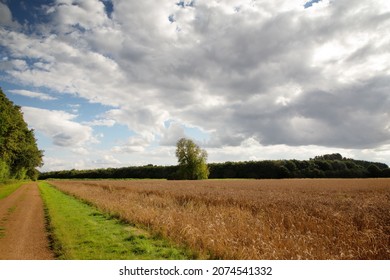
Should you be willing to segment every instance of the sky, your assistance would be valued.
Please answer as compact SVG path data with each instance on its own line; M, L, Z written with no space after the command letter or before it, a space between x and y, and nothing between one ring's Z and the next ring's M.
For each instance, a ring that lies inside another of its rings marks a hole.
M304 0L242 0L144 1L96 0L46 0L28 1L0 0L0 86L10 100L21 106L25 121L35 132L39 148L44 150L44 165L40 170L84 169L144 165L176 165L175 144L182 136L192 139L208 152L208 162L240 161L274 159L308 159L317 155L336 153L351 158L390 163L390 1L386 0Z

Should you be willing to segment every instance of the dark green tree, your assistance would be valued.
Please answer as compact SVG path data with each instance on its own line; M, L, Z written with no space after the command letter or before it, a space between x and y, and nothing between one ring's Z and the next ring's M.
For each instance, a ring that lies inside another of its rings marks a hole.
M35 168L42 165L43 152L38 149L33 130L28 129L27 123L24 121L22 112L20 107L13 104L0 89L0 180L4 180L9 178L22 179L29 177L32 179L36 179L38 174Z
M206 162L207 160L207 152L194 143L191 139L181 138L177 143L176 155L178 159L179 165L179 169L178 171L180 179L187 179L192 180L203 179L207 179L209 175L209 170Z
M337 153L332 153L334 154L326 154L321 156L317 156L313 159L318 160L343 160L343 158L341 154Z
M367 170L369 173L370 177L380 177L381 171L381 170L377 165L373 164L369 165L371 166L368 166Z
M387 169L383 169L381 173L381 177L383 177L390 178L390 168L385 168Z

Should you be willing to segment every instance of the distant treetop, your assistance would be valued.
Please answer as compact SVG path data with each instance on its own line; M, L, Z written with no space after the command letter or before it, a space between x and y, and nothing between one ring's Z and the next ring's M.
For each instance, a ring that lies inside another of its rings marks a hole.
M315 156L314 160L343 160L343 158L341 154L337 153L332 153L334 154L327 154L319 156Z

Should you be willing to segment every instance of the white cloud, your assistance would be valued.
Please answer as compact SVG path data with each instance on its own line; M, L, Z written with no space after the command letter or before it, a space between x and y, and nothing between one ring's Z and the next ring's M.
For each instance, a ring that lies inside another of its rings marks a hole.
M86 148L82 147L75 147L77 148L73 148L70 150L74 153L78 155L82 155L85 156L90 154L90 153Z
M55 157L44 156L43 160L44 164L43 167L39 168L42 171L52 171L61 170L70 169L73 167L70 167L69 162L66 162L68 161L57 156Z
M83 122L83 124L90 126L104 126L111 127L117 123L113 120L109 119L98 119L88 122Z
M72 1L68 1L62 0L57 2L57 7L51 7L50 13L55 13L55 19L60 27L63 28L68 25L70 29L63 29L63 31L67 31L72 30L72 27L79 26L85 29L90 29L98 27L104 24L108 19L104 10L104 4L100 1L94 0Z
M93 160L92 163L101 166L105 166L110 167L115 166L122 163L112 155L104 155L104 156L96 160Z
M152 139L150 139L140 136L133 136L129 138L125 141L127 142L119 146L114 146L111 150L112 152L117 153L137 153L144 152L149 145L150 145Z
M9 90L11 93L20 95L33 98L37 98L41 100L56 100L56 98L44 93L31 91L27 90Z
M350 150L367 149L377 156L376 147L387 147L390 138L388 109L390 105L388 94L390 88L389 21L390 4L386 1L353 0L349 1L321 1L304 10L305 1L238 1L194 1L195 5L180 6L174 1L113 1L113 13L108 17L102 2L96 0L80 1L62 0L47 8L49 22L36 33L0 27L0 40L7 51L2 55L8 59L0 68L10 80L84 98L91 102L114 107L87 122L77 123L73 114L63 116L65 127L71 127L78 136L68 132L64 135L53 133L54 129L41 128L58 144L87 143L92 137L92 126L106 126L113 129L115 123L124 125L137 136L112 149L117 152L143 153L147 157L152 145L159 141L161 145L174 145L176 137L183 136L185 127L192 126L211 135L205 145L217 153L229 155L234 159L249 156L250 147L242 148L252 139L257 139L259 151L268 151L268 147L288 147L281 150L286 154L295 155L295 147L315 147L303 152L337 149ZM58 116L58 111L49 110L50 114ZM167 128L163 124L169 121L172 125Z
M0 2L0 24L11 24L12 22L12 16L11 12L8 7L4 4Z
M164 126L164 122L169 115L165 110L155 105L150 105L146 103L139 101L135 101L133 106L125 105L119 109L113 109L108 111L104 115L107 119L114 120L116 123L126 125L130 130L134 131L145 139L148 139L148 141L152 141L155 137L155 135L161 133ZM150 100L151 104L154 100Z
M41 132L50 137L55 145L65 147L76 147L91 142L96 142L92 134L92 129L88 126L72 121L78 116L62 111L41 109L32 107L22 107L25 119L29 126Z
M17 22L13 20L12 14L10 10L6 4L1 2L0 3L0 25L3 26L16 28L20 28L20 26Z
M171 122L167 128L163 131L162 136L160 141L160 145L171 146L175 146L177 142L180 138L186 137L184 130L184 127L178 123L174 122Z

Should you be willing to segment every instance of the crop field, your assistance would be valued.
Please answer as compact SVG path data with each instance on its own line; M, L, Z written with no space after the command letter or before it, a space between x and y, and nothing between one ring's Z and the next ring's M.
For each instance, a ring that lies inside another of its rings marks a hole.
M50 234L52 241L51 247L54 254L57 259L77 260L98 260L139 259L190 259L191 257L186 250L180 250L180 248L173 248L172 244L160 238L152 236L146 231L131 226L116 219L97 211L97 209L57 190L48 184L44 182L39 184L39 186L45 204L50 227Z
M160 235L195 252L197 258L212 259L390 259L390 179L292 179L290 180L219 180L185 181L143 180L49 181L61 191L75 196L95 206L100 210L115 216L136 226Z

